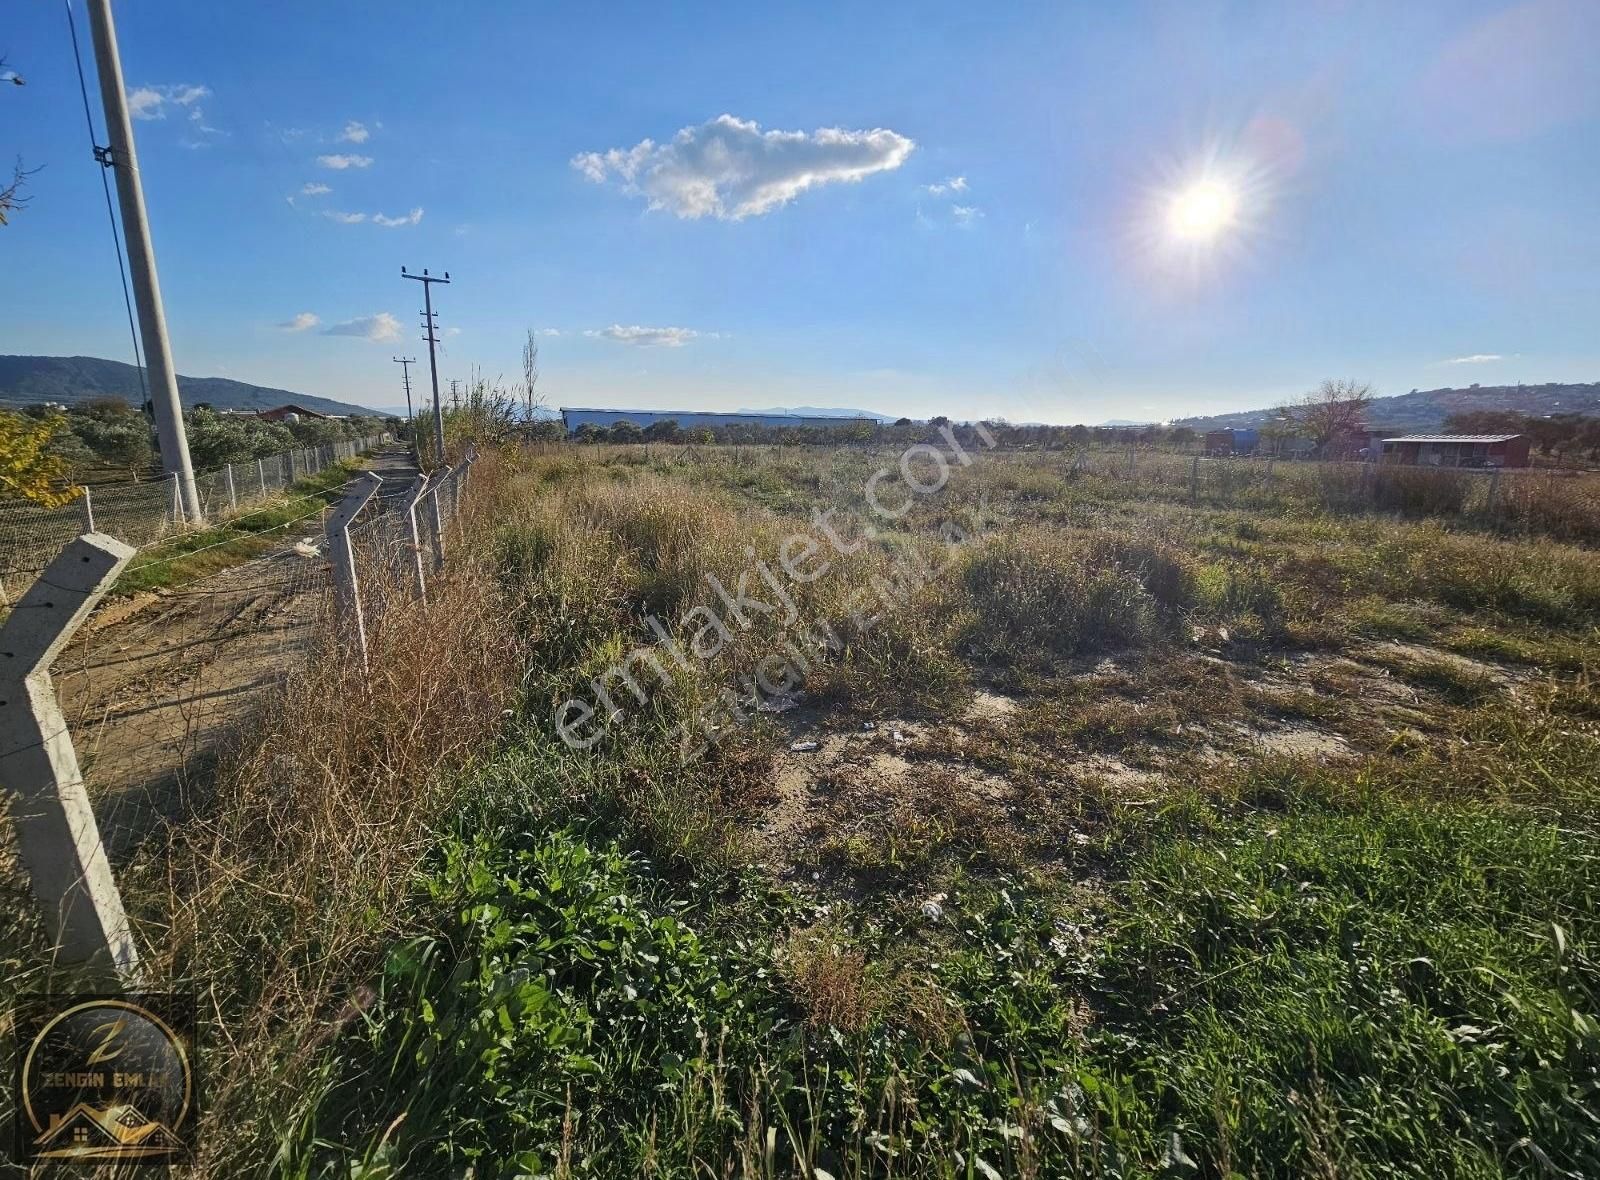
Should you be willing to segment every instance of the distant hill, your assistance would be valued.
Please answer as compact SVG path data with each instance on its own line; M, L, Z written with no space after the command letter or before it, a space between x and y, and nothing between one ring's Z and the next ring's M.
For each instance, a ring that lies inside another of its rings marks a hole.
M1491 386L1435 389L1373 399L1366 416L1370 425L1402 431L1438 430L1449 413L1476 410L1508 410L1532 416L1573 413L1600 416L1600 383L1549 385ZM1174 424L1204 430L1261 426L1273 416L1273 407L1254 410L1174 420Z
M138 370L131 364L98 358L0 355L0 402L15 405L49 401L73 404L98 397L119 396L135 407L141 403L141 389ZM318 412L337 415L373 415L376 410L315 395L255 385L223 377L178 376L180 400L186 409L203 402L219 409L261 410L291 402Z
M895 423L897 417L866 410L832 407L795 406L791 407L742 408L733 412L741 414L765 414L822 417L855 418L870 418L882 423Z

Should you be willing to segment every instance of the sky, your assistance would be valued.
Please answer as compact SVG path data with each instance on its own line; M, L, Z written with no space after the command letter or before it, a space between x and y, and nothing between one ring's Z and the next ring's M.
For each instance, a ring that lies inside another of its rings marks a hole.
M1594 231L1600 152L1600 5L1588 0L1241 3L892 3L543 5L482 0L461 6L283 0L271 4L117 3L119 39L175 360L182 374L225 376L374 406L403 404L396 355L425 358L418 287L399 268L452 274L435 292L441 330L440 377L518 379L525 332L539 332L543 389L551 405L705 409L808 405L1028 421L1151 420L1275 404L1333 376L1371 380L1382 395L1451 385L1600 380L1600 237ZM92 160L64 9L41 0L8 7L0 54L26 85L0 84L0 155L33 168L29 204L0 229L0 352L133 358L97 165Z

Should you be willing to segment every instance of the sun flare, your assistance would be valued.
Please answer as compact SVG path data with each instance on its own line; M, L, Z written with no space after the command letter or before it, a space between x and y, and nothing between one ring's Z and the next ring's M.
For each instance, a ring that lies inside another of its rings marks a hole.
M1199 243L1210 242L1235 223L1238 209L1238 198L1229 186L1218 181L1208 179L1194 182L1173 195L1167 211L1167 225L1170 235L1180 240Z

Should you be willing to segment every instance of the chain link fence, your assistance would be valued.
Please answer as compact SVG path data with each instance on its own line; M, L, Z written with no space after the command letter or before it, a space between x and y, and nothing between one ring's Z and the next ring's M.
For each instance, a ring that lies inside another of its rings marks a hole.
M55 508L28 501L0 500L0 602L10 603L14 592L40 571L69 540L86 531L101 531L140 548L189 527L173 475L153 481L86 485L76 499ZM298 481L385 443L388 434L345 439L315 447L305 447L196 474L196 486L206 519L221 518L274 497Z
M472 458L424 478L403 451L378 455L377 470L360 473L342 485L306 498L308 510L269 553L176 588L104 600L69 637L49 667L56 701L77 758L79 787L92 807L99 839L113 865L124 864L161 823L204 808L210 761L247 727L272 691L302 666L313 649L330 643L365 664L365 638L395 604L427 595L454 544ZM188 558L194 551L173 554L158 540L131 559L144 567ZM22 889L15 867L0 856L0 901ZM44 563L68 556L76 537Z

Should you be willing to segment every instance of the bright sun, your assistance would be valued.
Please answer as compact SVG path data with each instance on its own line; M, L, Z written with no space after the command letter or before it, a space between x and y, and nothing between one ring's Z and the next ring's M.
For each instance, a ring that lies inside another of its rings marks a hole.
M1167 216L1168 228L1174 238L1198 243L1210 242L1235 222L1238 203L1235 193L1229 186L1214 180L1200 180L1181 190L1171 198Z

